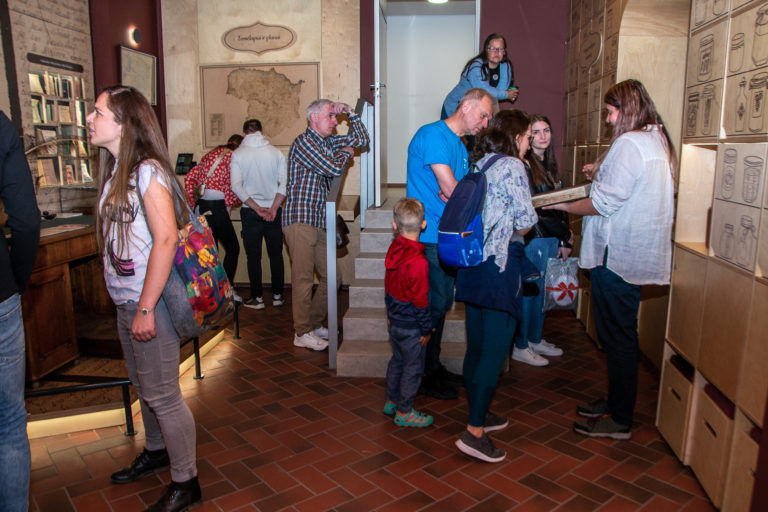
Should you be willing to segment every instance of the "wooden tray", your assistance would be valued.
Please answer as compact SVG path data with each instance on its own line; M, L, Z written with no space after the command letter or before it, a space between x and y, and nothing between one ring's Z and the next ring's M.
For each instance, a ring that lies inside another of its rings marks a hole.
M537 208L542 206L546 206L559 203L572 201L583 198L588 197L591 186L591 183L585 184L569 188L560 189L550 192L543 193L532 197L532 205Z

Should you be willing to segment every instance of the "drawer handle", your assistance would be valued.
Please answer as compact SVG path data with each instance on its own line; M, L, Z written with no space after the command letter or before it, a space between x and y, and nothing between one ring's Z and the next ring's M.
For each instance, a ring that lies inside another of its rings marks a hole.
M670 391L675 398L679 401L681 401L681 398L679 394L678 394L674 388L670 388Z
M710 431L715 438L717 438L717 434L714 428L705 420L704 423L705 427Z

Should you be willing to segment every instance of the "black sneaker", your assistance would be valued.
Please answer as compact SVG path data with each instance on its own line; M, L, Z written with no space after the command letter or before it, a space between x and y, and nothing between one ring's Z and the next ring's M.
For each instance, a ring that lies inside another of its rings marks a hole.
M475 459L485 462L494 463L501 462L506 456L505 451L494 446L489 437L485 433L479 439L467 431L466 429L460 439L455 443L459 450L465 454Z
M585 436L599 438L609 438L619 440L629 440L631 437L631 430L629 426L620 425L613 420L610 415L607 414L596 420L591 420L585 423L575 422L573 426L574 431Z
M608 413L607 402L605 399L598 399L592 402L580 404L577 407L577 415L587 418L599 418Z
M502 416L498 416L492 413L488 412L485 418L485 423L484 430L486 433L499 430L506 428L510 424L507 418Z

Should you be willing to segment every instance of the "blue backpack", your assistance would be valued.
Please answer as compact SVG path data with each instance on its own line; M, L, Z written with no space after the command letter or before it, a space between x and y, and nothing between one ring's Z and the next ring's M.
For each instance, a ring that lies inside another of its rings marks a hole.
M487 187L485 173L497 160L508 156L503 154L494 154L479 171L474 163L469 173L459 181L446 205L438 227L438 253L442 262L448 265L456 267L474 267L483 262L483 234L482 215Z

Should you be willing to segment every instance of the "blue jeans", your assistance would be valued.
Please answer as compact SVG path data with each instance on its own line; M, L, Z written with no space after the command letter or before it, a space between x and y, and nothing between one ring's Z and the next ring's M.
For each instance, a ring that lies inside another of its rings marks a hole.
M514 345L520 349L526 349L530 343L541 343L545 315L543 311L545 276L548 258L557 257L558 249L558 240L554 238L533 238L525 248L525 255L539 271L541 276L536 282L540 293L536 296L524 296L522 302L522 315Z
M606 354L609 386L607 406L613 420L620 425L631 426L636 399L638 382L639 348L637 325L637 318L641 295L641 287L627 282L604 265L590 270L592 303L598 339Z
M504 364L507 359L517 323L514 317L508 312L477 307L467 303L465 305L467 345L463 366L463 373L469 407L468 424L472 426L484 426L486 414L497 385L499 376Z
M407 413L413 408L414 400L420 385L424 368L426 349L418 342L421 335L419 328L407 328L391 325L389 331L392 343L392 357L389 362L386 377L386 400L396 403L398 412Z
M165 302L161 297L155 308L155 320L156 336L147 342L136 341L131 335L131 326L139 304L133 302L117 306L117 327L129 377L138 393L145 432L145 446L148 451L166 449L170 459L170 473L173 481L182 483L197 476L196 459L196 433L194 419L181 393L179 383L179 362L180 358L179 339L173 327Z
M428 375L438 370L441 366L440 357L442 336L446 314L451 308L454 301L456 269L442 264L438 255L437 244L426 243L425 255L428 262L429 292L430 312L434 331L427 345L424 373Z
M25 344L20 295L14 294L0 304L0 510L7 512L27 511L30 473L30 453L26 427L27 419L24 397L25 365Z
M281 224L281 218L282 208L278 208L274 221L268 222L250 208L244 207L241 210L242 229L241 234L247 258L247 267L250 284L251 297L263 297L261 256L262 258L262 238L266 241L267 254L270 262L271 284L271 290L273 294L282 294L284 286L284 264L282 252L283 248L283 234Z

